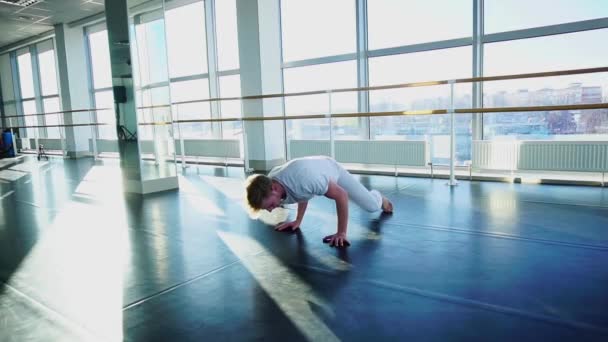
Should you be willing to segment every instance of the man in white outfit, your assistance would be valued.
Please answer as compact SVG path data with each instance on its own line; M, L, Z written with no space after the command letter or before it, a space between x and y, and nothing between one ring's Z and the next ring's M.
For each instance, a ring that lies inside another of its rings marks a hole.
M309 200L315 196L324 196L335 200L338 218L337 233L324 238L324 242L328 243L332 246L346 246L350 245L346 237L348 217L348 203L349 199L366 211L372 212L381 210L385 213L392 213L393 209L392 203L385 197L375 190L368 190L344 168L332 158L324 156L314 156L294 159L280 166L273 168L267 176L258 174L248 177L246 185L248 203L253 213L263 209L270 211L282 204L298 203L297 216L294 221L285 222L276 227L276 230L295 230L300 226Z

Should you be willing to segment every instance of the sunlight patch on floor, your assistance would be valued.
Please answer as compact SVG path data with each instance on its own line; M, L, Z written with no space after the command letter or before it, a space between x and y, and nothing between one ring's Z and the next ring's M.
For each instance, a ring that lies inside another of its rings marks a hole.
M332 331L317 315L311 308L311 303L321 308L331 316L335 316L329 305L316 295L311 287L300 279L292 272L277 258L260 244L250 237L223 231L216 232L224 242L241 261L264 290L304 336L310 341L339 341L339 339Z

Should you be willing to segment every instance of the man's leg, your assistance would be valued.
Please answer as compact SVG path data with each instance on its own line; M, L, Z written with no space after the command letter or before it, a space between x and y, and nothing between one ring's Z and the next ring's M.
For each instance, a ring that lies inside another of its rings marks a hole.
M374 190L369 191L351 174L343 168L341 168L340 175L337 181L338 185L344 189L348 194L350 200L351 200L363 209L369 212L377 211L383 209L383 196L378 191Z

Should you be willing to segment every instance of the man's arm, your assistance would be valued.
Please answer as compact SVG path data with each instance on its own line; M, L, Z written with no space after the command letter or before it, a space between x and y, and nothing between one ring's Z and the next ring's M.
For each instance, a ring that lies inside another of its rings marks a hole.
M289 229L291 230L295 230L300 227L302 221L308 204L308 201L298 202L297 216L296 219L297 220L285 222L279 225L274 229L280 231L281 231Z
M329 243L334 246L339 246L350 245L346 238L348 219L348 195L346 191L336 183L330 180L327 192L326 192L325 196L334 200L335 200L338 219L337 228L337 233L329 236L324 239L324 241Z
M303 201L305 202L298 202L297 215L295 222L298 227L300 226L304 216L308 203L308 201Z

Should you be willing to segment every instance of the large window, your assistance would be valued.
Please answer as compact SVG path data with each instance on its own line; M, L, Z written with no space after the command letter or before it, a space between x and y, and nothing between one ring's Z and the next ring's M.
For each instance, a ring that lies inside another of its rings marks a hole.
M91 32L88 36L91 58L92 80L95 89L107 88L112 86L111 66L110 59L107 29L98 29L98 31Z
M167 59L165 35L164 30L165 28L164 21L155 14L138 16L140 21L135 27L135 31L137 44L137 58L138 64L136 68L138 77L135 78L135 82L139 87L156 86L161 86L162 83L166 83L168 79L168 63Z
M207 48L205 32L205 17L204 4L203 1L167 10L165 14L167 33L167 47L169 59L169 72L171 78L203 74L208 72L207 52Z
M157 11L135 16L135 34L136 46L135 53L137 57L134 69L134 82L136 86L136 95L139 99L136 104L143 107L168 105L170 103L169 92L170 85L169 81L168 56L166 51L165 24L162 14ZM165 117L168 113L165 107L138 109L138 138L151 141L154 137L155 127L150 125L140 125L166 121Z
M55 64L55 57L54 50L52 47L52 42L49 41L49 44L38 44L37 48L38 52L38 58L40 70L40 74L41 90L43 96L56 95L58 94L57 79Z
M44 126L51 125L56 126L61 124L60 115L56 112L61 111L58 88L54 45L52 40L48 40L17 50L14 55L18 73L14 79L19 84L17 97L19 100L17 104L25 116L23 121L26 126ZM32 138L60 138L60 127L30 127L25 129L25 136ZM46 115L37 115L43 113L51 113Z
M469 47L456 48L372 58L369 61L369 81L371 86L462 78L471 77L470 63L473 50ZM431 156L434 163L445 164L449 162L450 153L449 136L449 115L412 115L410 116L394 116L371 118L371 138L379 140L427 140L431 148ZM416 110L445 109L450 106L450 88L446 85L370 91L370 109L375 112ZM460 164L470 160L471 142L471 115L458 115L456 122L456 159ZM456 108L471 108L471 84L460 84L455 86L455 99L454 103Z
M217 40L218 70L221 71L240 68L239 59L237 21L236 0L220 0L215 2L215 12Z
M173 103L188 101L204 100L213 97L240 97L239 58L235 0L210 1L206 3L202 1L179 7L169 9L166 13L168 46L169 52L169 66L171 78L171 95ZM218 105L214 102L198 102L174 105L174 116L178 116L180 120L226 117L241 117L240 101L223 101ZM216 138L236 139L240 137L241 128L239 123L212 124L208 123L180 123L180 132L184 138L197 138L201 139ZM215 22L215 28L208 33L206 29L208 22ZM214 46L208 46L206 42L215 42ZM183 70L177 74L175 70ZM213 21L209 18L213 15ZM189 39L183 39L187 35Z
M472 36L472 0L442 0L420 1L386 0L367 0L368 14L368 29L369 49L371 50L459 38Z
M17 52L17 61L19 80L21 103L23 114L25 115L24 120L25 126L29 126L25 130L25 135L30 138L39 137L40 130L31 126L39 126L38 116L29 116L37 113L34 85L31 55L29 47Z
M608 5L605 0L579 0L575 1L567 0L536 0L532 1L524 0L484 0L485 22L485 34L515 30L593 19L599 18L608 17Z
M60 105L59 97L56 96L43 99L43 104L45 116L45 124L52 127L46 127L46 132L47 138L60 138L61 136L60 132L63 128L58 126L63 123L63 120L61 119L62 113L57 113L61 110Z
M551 36L486 44L484 50L484 74L489 75L512 74L605 66L608 59L608 46L599 42L608 41L608 29L604 29ZM484 115L484 137L488 139L536 139L605 140L608 132L608 110L599 110L545 111L512 113L490 113ZM484 83L484 106L489 107L533 106L578 104L607 102L608 86L607 73L598 73L555 77L489 82Z
M356 4L354 0L334 0L330 1L322 0L290 0L281 2L281 12L283 57L284 61L301 60L356 52Z
M36 97L35 96L34 83L32 65L32 56L28 47L17 52L17 60L19 76L19 82L21 94L21 98L24 100Z
M587 0L579 2L564 1L439 0L425 1L371 0L335 1L316 4L302 0L281 0L284 87L286 92L327 89L339 87L359 87L486 76L606 66L608 48L602 43L608 39L608 7L601 0ZM463 165L471 159L472 138L545 139L605 139L608 125L607 110L507 113L475 114L480 120L473 120L473 114L456 114L456 160ZM490 107L574 104L607 102L608 84L605 73L523 80L486 82L479 87L484 93L477 99L473 84L456 84L454 103L456 108L469 108L479 105ZM449 115L410 115L371 118L366 121L352 121L349 127L360 134L350 134L338 127L336 137L371 139L424 140L429 141L433 163L443 164L449 162ZM450 105L450 87L446 85L371 91L341 100L337 95L332 100L332 112L349 111L404 111L448 109ZM323 113L328 110L327 94L285 98L286 115ZM289 125L292 138L328 139L328 120L291 120ZM484 29L475 38L473 28L479 25L474 20L485 23ZM349 77L339 72L337 65L348 65ZM473 41L486 42L481 49L473 49ZM483 9L482 17L473 16L476 9ZM541 26L554 25L550 30Z
M96 122L106 124L98 127L98 137L102 139L116 139L116 122L115 107L112 88L111 66L107 31L104 25L101 25L87 29L87 35L89 47L92 82L93 99L95 108L109 108L108 110L96 111Z
M25 125L29 127L26 130L26 136L30 138L34 138L38 137L37 132L38 132L38 128L32 128L32 126L39 126L38 119L37 121L38 116L31 116L31 114L36 114L37 112L35 100L27 100L22 102L24 118Z
M185 5L175 2L167 3L164 19L160 12L156 11L138 14L135 19L134 39L135 43L133 64L140 73L135 77L136 95L140 100L141 105L164 104L162 100L167 98L166 89L170 89L173 106L172 114L175 119L186 120L217 118L221 115L232 116L241 116L240 101L225 101L218 106L210 102L179 103L179 102L203 100L213 97L240 96L240 86L238 40L236 17L236 0L209 0L191 2ZM87 28L91 58L91 72L93 76L93 95L97 107L113 107L112 88L107 33L103 26ZM239 124L181 123L175 136L191 139L217 138L221 137L232 138L242 132ZM107 138L117 138L113 127L114 117L113 110L98 114L98 120L112 123L111 127L99 129L100 136ZM139 111L139 119L146 122L157 118L152 110ZM152 131L145 127L140 127L142 137L151 137ZM215 23L214 30L207 30L211 22ZM163 44L166 36L166 54Z
M206 79L200 79L191 81L171 82L171 99L173 103L188 101L204 100L209 98L209 87ZM192 102L194 103L178 104L174 105L172 111L174 118L181 120L186 120L207 119L211 118L211 111L210 102ZM213 138L213 129L210 123L181 123L179 129L178 134L187 139L200 138Z
M357 85L355 61L333 63L284 69L284 79L285 91L289 93L304 92L314 90L353 88ZM310 114L324 114L330 112L330 100L328 94L291 96L285 98L285 111L287 116ZM288 134L293 139L329 139L329 124L327 119L314 119L310 120L292 120L288 122ZM341 92L331 94L331 113L350 113L357 112L357 92ZM358 138L360 134L359 127L359 119L334 119L334 134L337 139Z
M239 71L240 65L239 59L237 17L236 0L221 0L214 2L215 6L215 14L217 50L217 71L219 90L218 95L221 97L241 97L241 83ZM237 100L229 100L220 102L220 117L227 118L242 117L241 101ZM243 145L242 122L225 122L221 124L222 138L227 139L239 139Z
M109 108L111 109L97 111L97 122L102 123L106 124L98 127L98 137L101 139L116 139L116 128L115 124L116 120L114 109L114 99L112 90L100 90L94 92L94 99L96 108Z
M63 129L57 126L63 123L62 116L64 114L58 113L61 109L58 88L54 46L52 39L35 45L38 55L38 60L40 80L40 86L42 99L42 104L44 113L49 113L44 116L45 125L54 127L46 127L45 132L47 138L60 138Z

